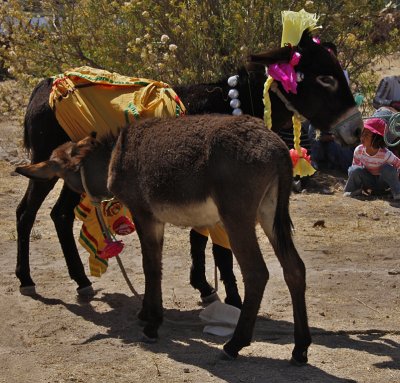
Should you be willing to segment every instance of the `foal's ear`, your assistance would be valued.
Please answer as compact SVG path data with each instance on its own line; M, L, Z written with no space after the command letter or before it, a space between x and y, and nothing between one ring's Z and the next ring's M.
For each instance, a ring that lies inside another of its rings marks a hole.
M48 180L52 179L57 176L57 172L59 169L59 165L54 161L49 160L35 164L18 167L14 171L29 178L39 180Z
M79 164L82 160L84 158L92 151L97 147L98 143L96 139L96 134L92 133L92 134L79 141L72 147L71 154L71 162L73 162L73 164Z
M249 64L263 64L267 66L272 64L277 63L289 62L291 57L292 52L292 48L286 45L285 47L273 49L269 51L257 54L250 55L247 60Z

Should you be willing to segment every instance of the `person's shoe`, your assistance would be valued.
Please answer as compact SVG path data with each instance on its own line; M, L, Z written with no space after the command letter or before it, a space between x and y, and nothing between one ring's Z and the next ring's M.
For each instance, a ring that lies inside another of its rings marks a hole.
M362 195L362 189L357 189L357 190L350 192L345 192L344 191L343 196L347 197L351 197L360 196Z

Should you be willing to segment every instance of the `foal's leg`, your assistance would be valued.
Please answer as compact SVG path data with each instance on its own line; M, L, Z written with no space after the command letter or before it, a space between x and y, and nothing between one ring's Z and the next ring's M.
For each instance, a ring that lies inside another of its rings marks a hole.
M80 199L80 195L72 191L64 184L63 188L57 201L51 212L51 217L55 225L56 231L61 245L68 269L69 275L78 285L77 292L81 295L93 295L94 293L91 281L87 278L76 244L73 232L73 223L75 218L74 209L78 204Z
M308 348L311 343L311 337L308 324L307 313L305 299L306 282L305 275L306 273L304 264L299 255L294 245L291 234L291 226L287 203L286 206L277 207L278 211L277 215L283 212L279 221L279 228L275 231L273 228L276 204L276 199L265 199L260 209L259 221L264 231L268 237L282 267L285 281L289 289L292 301L294 320L294 330L295 346L292 352L292 363L301 365L308 362L307 353Z
M143 340L149 342L155 342L158 336L158 329L162 322L163 318L162 295L161 287L162 271L162 251L164 231L164 224L147 218L143 219L139 218L136 210L136 215L134 216L136 229L140 240L142 252L142 261L145 278L145 291L141 310L138 315L139 319L146 322L145 326L143 330L144 336Z
M17 233L18 237L17 242L17 256L16 275L20 282L20 292L25 295L30 295L35 294L35 284L32 279L30 274L29 257L30 234L38 211L44 200L48 194L53 188L58 179L47 181L36 181L31 179L29 182L28 187L23 198L19 204L16 211L17 225Z
M239 320L231 340L224 345L224 350L227 355L232 358L236 358L240 350L244 347L250 345L257 315L261 302L263 294L269 275L258 244L254 226L254 222L247 222L236 217L235 222L229 223L224 221L230 240L231 246L240 267L241 272L243 276L244 288L244 297L243 304Z

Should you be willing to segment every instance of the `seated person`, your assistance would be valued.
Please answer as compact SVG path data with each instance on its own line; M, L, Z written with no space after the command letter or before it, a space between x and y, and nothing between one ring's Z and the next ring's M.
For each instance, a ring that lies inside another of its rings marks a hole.
M393 154L390 150L386 148L383 137L386 126L386 122L380 118L370 118L364 122L364 127L361 137L361 144L354 150L354 154L352 166L348 170L349 177L344 189L344 196L357 196L361 195L363 190L370 189L374 192L383 192L389 187L394 200L400 201L400 183L399 179L400 159Z
M390 107L394 108L396 111L400 111L400 76L387 76L382 79L379 84L373 101L373 105L376 110L383 106Z
M352 162L354 148L349 148L343 147L334 140L334 135L329 132L322 132L318 135L315 128L310 124L309 125L308 132L311 149L311 163L314 168L318 170L330 170L334 169L346 172Z

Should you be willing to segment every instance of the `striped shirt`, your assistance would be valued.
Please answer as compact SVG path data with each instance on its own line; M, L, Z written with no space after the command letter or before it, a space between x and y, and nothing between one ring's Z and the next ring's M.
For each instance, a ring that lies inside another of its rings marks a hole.
M372 156L367 153L364 145L358 145L354 151L353 163L351 164L361 166L368 170L371 174L376 175L380 175L380 168L386 163L391 165L399 170L400 168L400 159L393 154L389 149L385 148L380 148L376 154Z

